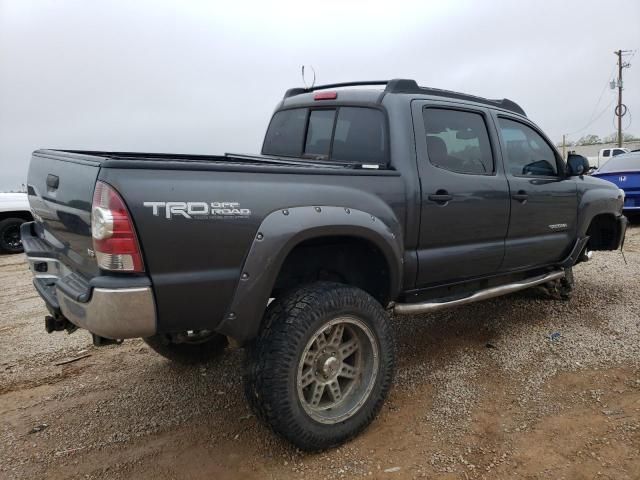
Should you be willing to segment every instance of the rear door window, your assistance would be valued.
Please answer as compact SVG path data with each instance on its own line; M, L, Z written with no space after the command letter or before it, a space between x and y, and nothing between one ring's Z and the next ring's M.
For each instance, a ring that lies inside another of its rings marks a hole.
M276 112L273 116L265 136L262 152L267 155L282 156L301 156L306 125L307 108L299 108L297 109L283 110Z
M482 114L473 112L435 108L424 108L423 115L427 135L426 139L428 156L431 163L436 166L456 173L473 174L491 174L494 170L492 151L487 128Z
M605 157L609 157L610 155L610 150L606 149L605 151L604 149L602 156Z

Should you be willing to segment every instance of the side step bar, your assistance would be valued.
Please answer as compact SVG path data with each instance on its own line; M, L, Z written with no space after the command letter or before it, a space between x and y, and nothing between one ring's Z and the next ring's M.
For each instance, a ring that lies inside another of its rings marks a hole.
M448 308L467 304L504 295L565 277L563 269L521 281L481 290L466 297L445 301L431 301L419 303L414 303L396 304L394 307L394 313L399 314L417 314L437 311Z

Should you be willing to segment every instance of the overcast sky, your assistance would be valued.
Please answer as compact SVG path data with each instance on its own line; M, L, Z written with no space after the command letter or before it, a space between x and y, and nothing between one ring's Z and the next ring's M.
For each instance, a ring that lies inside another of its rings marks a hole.
M312 2L172 1L0 0L0 191L25 183L30 154L36 147L196 153L257 152L272 110L288 87L301 86L300 65L314 66L318 83L371 79L414 78L422 85L461 91L491 98L512 98L556 141L565 133L578 131L603 111L591 126L570 136L573 140L589 132L604 136L614 131L613 108L614 93L608 87L616 61L614 49L640 49L640 1L614 1L421 1L417 2L333 1ZM634 116L629 131L640 135L640 51L625 71L625 102Z

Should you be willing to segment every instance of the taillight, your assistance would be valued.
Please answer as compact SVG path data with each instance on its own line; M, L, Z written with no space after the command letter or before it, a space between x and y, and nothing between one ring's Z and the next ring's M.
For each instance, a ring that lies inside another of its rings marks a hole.
M135 230L129 213L121 197L112 187L105 183L98 181L95 188L92 206L91 226L94 250L99 267L106 270L114 271L143 272L144 266Z

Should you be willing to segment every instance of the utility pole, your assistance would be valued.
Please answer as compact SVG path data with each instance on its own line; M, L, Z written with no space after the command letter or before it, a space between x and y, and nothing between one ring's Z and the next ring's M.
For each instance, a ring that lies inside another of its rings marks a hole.
M618 56L618 84L617 82L618 90L618 105L616 111L617 118L618 124L618 147L622 148L622 73L623 69L622 58L622 50L618 50L617 52L613 52Z
M623 63L623 55L631 53L629 50L618 50L613 53L618 57L618 78L617 82L618 94L618 103L614 113L617 117L618 141L618 147L622 147L623 140L622 129L622 117L627 113L627 107L622 102L622 97L623 83L622 76L623 68L629 67L630 63Z
M562 156L565 161L567 159L566 154L566 136L567 135L563 134L562 139Z

